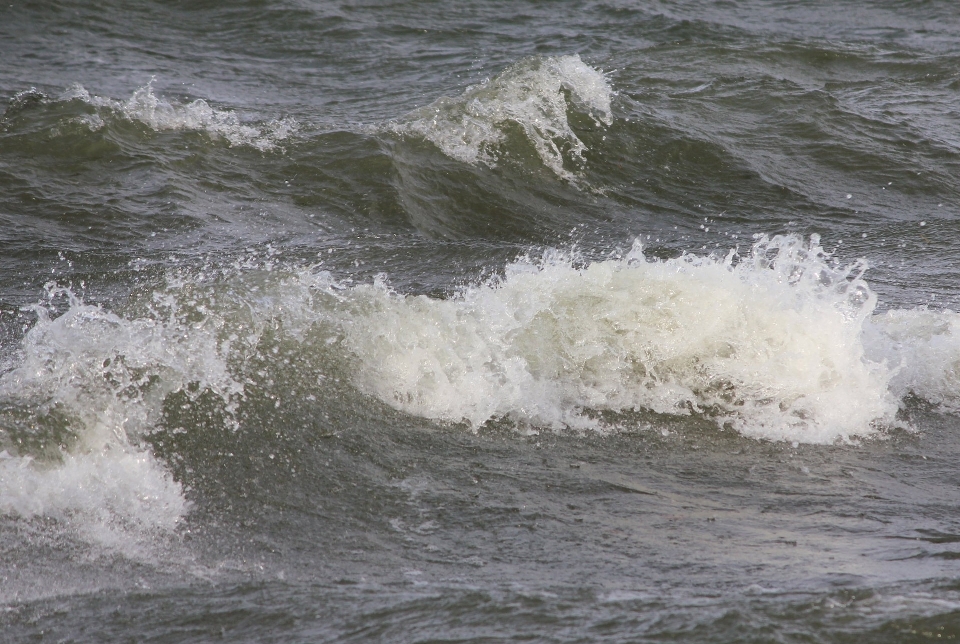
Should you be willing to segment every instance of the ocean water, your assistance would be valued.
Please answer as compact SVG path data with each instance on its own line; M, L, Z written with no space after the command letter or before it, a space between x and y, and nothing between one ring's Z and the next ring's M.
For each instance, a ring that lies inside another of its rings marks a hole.
M556 2L53 2L0 5L0 642L646 642L922 642L960 639L960 12L947 0L852 3L716 0Z

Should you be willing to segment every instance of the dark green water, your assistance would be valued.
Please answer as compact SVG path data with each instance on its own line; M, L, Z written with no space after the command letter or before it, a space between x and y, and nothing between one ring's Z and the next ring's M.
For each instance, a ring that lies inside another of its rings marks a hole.
M59 2L0 6L0 349L0 641L79 642L589 641L778 642L919 642L960 638L960 313L960 11L951 2L680 2L104 3Z

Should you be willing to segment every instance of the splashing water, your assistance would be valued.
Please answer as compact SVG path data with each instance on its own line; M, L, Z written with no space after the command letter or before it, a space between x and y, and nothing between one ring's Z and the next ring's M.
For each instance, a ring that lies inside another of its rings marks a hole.
M538 263L525 259L509 266L502 281L470 288L452 300L400 296L381 285L352 288L356 311L345 323L347 344L361 364L355 377L359 388L404 411L430 418L469 422L475 427L493 418L506 417L537 425L591 427L596 425L584 411L645 409L664 414L703 414L750 437L822 443L873 434L880 425L892 423L897 406L887 387L891 375L885 365L866 359L860 333L877 300L861 277L865 266L831 267L815 236L808 244L793 236L761 239L743 258L732 252L725 258L685 256L667 261L647 261L638 243L627 257L576 268L570 256L550 252Z
M76 524L83 535L95 540L116 540L123 531L172 530L188 507L181 487L141 444L141 439L156 427L165 397L175 391L212 391L227 401L242 393L242 386L231 378L224 359L224 345L218 340L216 318L190 323L170 308L166 318L159 314L171 301L159 292L155 298L157 316L128 319L83 302L68 289L47 284L49 300L68 297L69 307L60 317L52 318L48 306L34 306L38 321L22 341L20 364L0 376L0 484L0 513L24 516L51 516Z
M66 297L70 305L61 316L51 316L52 304L37 305L38 323L25 335L16 364L0 376L0 513L20 516L51 516L78 525L80 534L99 543L123 542L122 534L146 531L172 531L189 508L182 488L141 440L161 425L164 401L178 391L190 397L209 392L230 406L246 395L245 356L257 352L258 361L272 358L258 346L269 319L284 341L306 356L323 346L319 369L347 369L358 395L372 395L402 412L445 422L468 422L474 429L494 419L509 419L534 428L603 430L615 414L638 409L675 416L697 415L752 438L823 444L875 435L896 423L897 402L910 392L949 410L960 409L955 365L960 364L960 315L926 310L893 311L873 316L877 299L864 279L865 262L837 266L814 237L761 237L747 253L732 250L725 257L685 255L669 260L648 260L638 242L625 257L585 264L573 254L550 250L539 259L524 257L508 265L502 278L463 289L449 300L394 293L382 277L372 284L346 285L312 268L237 269L239 278L222 295L199 302L190 276L168 277L168 285L153 293L148 314L127 318L83 302L66 288L48 285L50 301ZM316 384L287 394L311 397ZM613 412L602 424L596 412Z

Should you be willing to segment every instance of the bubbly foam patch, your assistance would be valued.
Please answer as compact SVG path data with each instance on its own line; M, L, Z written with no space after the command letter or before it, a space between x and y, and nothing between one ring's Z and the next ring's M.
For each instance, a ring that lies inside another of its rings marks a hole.
M297 132L298 126L296 121L288 118L271 120L265 123L244 123L235 112L215 109L201 98L186 104L159 98L154 94L151 83L136 90L127 102L92 95L80 85L75 85L62 96L62 100L78 99L99 108L105 108L129 120L140 122L157 131L176 130L186 130L206 132L211 138L223 138L231 145L245 145L264 151L274 150L279 143ZM100 115L91 115L86 120L87 125L93 129L99 129L104 123Z
M359 363L355 382L364 391L407 413L448 421L467 421L475 427L500 416L545 427L593 427L588 411L644 409L666 414L703 414L747 436L822 444L871 434L892 421L898 405L888 389L892 372L883 364L866 356L860 335L877 301L862 277L864 265L832 266L815 236L808 244L794 236L760 240L747 255L722 258L686 256L666 261L647 261L638 245L623 259L597 262L580 269L562 254L549 254L538 262L523 260L509 266L501 282L468 288L452 300L397 295L381 284L350 289L356 311L344 324L347 344Z
M564 167L564 154L575 163L582 163L586 147L569 125L566 111L571 107L583 110L599 125L610 125L612 121L611 100L613 92L605 75L582 62L578 55L555 58L533 59L512 66L493 79L468 88L460 97L442 98L390 126L395 132L421 136L435 145L447 155L465 163L495 166L499 154L497 148L506 138L506 125L518 125L545 165L562 178L573 181L577 175ZM572 103L568 105L567 93Z

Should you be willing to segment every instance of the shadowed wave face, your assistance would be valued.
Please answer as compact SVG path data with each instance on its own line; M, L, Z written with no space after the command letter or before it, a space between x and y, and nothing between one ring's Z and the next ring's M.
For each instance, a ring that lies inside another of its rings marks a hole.
M950 3L790 4L771 2L432 3L85 3L63 1L0 7L0 476L0 628L14 639L279 642L543 639L547 641L919 641L960 638L956 459L960 454L960 227L960 17Z

